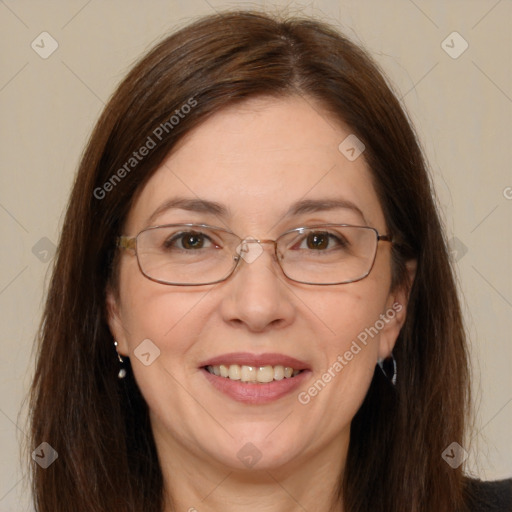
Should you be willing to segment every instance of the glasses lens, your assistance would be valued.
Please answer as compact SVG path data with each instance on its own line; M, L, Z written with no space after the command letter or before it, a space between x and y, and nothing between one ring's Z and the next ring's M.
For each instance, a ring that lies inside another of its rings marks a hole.
M178 224L148 228L137 236L137 256L141 270L149 278L166 284L187 285L209 284L223 280L232 272L236 264L235 253L240 240L237 236L221 229L194 225ZM377 245L377 234L374 229L367 227L326 225L307 228L299 228L283 235L278 240L277 251L282 269L288 278L300 282L312 284L340 284L359 280L367 276L371 269L375 258ZM250 258L245 260L251 264Z
M231 272L234 266L233 249L233 242L239 240L234 235L219 229L214 229L196 225L170 225L150 228L140 233L137 238L137 254L142 272L148 277L157 281L172 284L207 284L223 279Z
M305 283L318 284L339 284L359 280L369 274L375 258L377 245L377 234L372 228L349 226L321 226L314 228L300 228L284 235L279 241L279 250L283 271L291 279Z

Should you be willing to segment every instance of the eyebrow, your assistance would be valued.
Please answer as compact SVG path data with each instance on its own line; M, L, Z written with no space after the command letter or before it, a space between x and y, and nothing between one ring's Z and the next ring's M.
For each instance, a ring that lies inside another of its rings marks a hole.
M292 204L287 212L286 211L285 217L295 216L307 213L313 213L338 209L346 209L354 211L366 223L365 217L361 209L352 202L344 199L323 199L321 200L301 200Z
M147 221L150 226L154 220L163 213L169 210L178 209L200 213L206 213L225 218L229 218L233 216L229 207L217 202L208 200L182 197L176 197L166 201L154 211ZM297 201L291 204L288 210L284 213L283 218L287 218L304 214L335 210L336 209L346 209L351 210L357 214L365 223L367 223L364 215L360 208L350 201L345 199L309 199Z
M169 210L178 209L201 213L208 213L216 215L220 217L231 217L231 213L229 209L220 203L214 201L181 197L175 197L165 202L154 211L147 221L148 225L151 225L154 220L163 213Z

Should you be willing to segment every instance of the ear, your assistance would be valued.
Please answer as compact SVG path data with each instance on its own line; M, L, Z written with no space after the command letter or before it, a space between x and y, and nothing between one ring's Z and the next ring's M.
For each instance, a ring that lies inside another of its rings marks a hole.
M107 321L112 335L115 341L117 341L117 350L120 355L127 356L129 352L128 345L122 320L120 310L120 306L118 300L118 298L110 285L107 286L106 295Z
M384 359L390 356L395 344L401 329L405 323L410 290L416 274L417 260L410 260L406 262L406 268L408 276L408 282L398 288L392 293L389 294L386 304L386 309L381 316L385 324L384 328L380 331L378 358Z

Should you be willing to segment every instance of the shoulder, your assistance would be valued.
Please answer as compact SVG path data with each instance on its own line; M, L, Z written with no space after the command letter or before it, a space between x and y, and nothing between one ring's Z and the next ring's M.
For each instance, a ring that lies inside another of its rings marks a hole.
M464 489L466 500L467 512L512 512L512 478L494 481L484 481L468 477L464 477Z

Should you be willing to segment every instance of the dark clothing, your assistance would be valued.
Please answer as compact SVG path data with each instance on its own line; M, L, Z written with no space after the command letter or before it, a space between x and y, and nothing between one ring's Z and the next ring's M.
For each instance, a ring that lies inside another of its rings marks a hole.
M467 478L466 481L467 510L470 512L512 512L512 478L496 481L482 481L477 479Z

